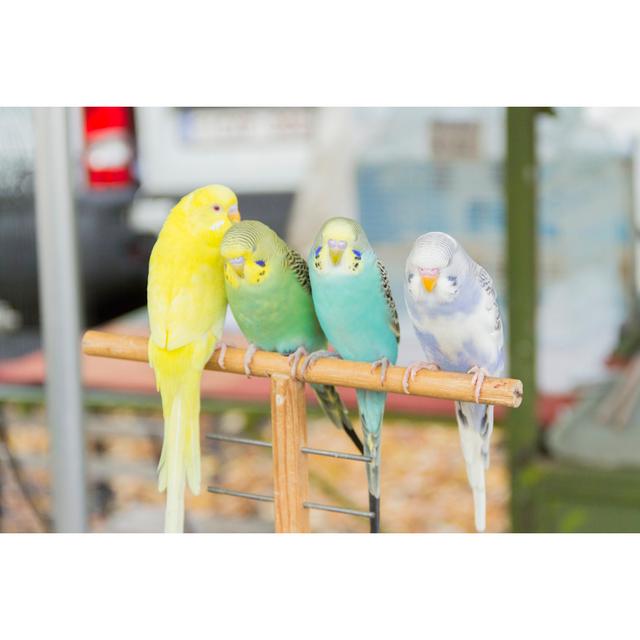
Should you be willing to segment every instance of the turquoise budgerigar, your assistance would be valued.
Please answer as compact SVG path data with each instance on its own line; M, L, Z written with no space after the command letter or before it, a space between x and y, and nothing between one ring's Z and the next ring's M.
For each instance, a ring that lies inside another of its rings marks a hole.
M290 356L291 373L295 378L301 357L312 351L326 349L327 341L316 316L312 299L307 265L304 259L267 226L259 221L242 221L229 230L222 241L221 252L224 263L225 286L230 308L241 330L250 343L245 356L245 372L250 376L250 362L257 348ZM363 446L348 417L347 412L334 385L311 384L324 411L333 423L344 430L361 453Z
M475 262L455 239L444 233L432 232L420 236L416 241L406 263L405 278L405 299L409 314L425 354L425 361L416 362L407 368L403 382L406 392L418 369L437 369L473 373L476 402L456 402L456 415L468 479L473 493L476 530L485 530L485 470L489 465L490 439L493 427L493 406L478 403L482 383L486 375L501 376L504 365L503 327L493 282L486 270Z
M325 334L340 356L347 360L372 362L372 369L380 367L383 383L388 365L396 362L400 332L396 308L392 295L385 267L377 258L360 224L349 218L335 217L326 222L317 236L309 256L309 269L313 299L317 315ZM370 509L375 515L371 522L371 532L378 532L380 524L380 463L381 429L387 393L357 389L357 396L364 436L365 454L373 459L367 466ZM319 353L309 357L304 365L311 366L314 359L327 354Z

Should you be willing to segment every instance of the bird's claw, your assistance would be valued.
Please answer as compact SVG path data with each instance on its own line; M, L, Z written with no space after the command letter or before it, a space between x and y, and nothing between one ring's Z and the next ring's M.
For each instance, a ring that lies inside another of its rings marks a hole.
M467 373L469 374L473 374L472 380L472 384L474 387L474 395L476 403L478 403L482 386L484 379L490 374L485 368L475 365L469 369Z
M258 349L255 344L250 344L245 352L243 361L244 371L248 379L251 377L251 372L250 365L254 355Z
M420 370L437 371L441 370L437 364L424 361L415 361L406 368L404 373L402 383L403 389L406 394L410 394L409 387L410 382L414 382L416 375Z
M386 378L387 370L390 364L389 358L383 357L371 363L371 372L374 372L379 366L381 369L381 376L380 381L383 386Z
M301 373L302 378L304 378L308 369L319 359L324 358L342 358L337 352L325 350L320 350L311 353L307 356L302 366Z
M301 346L288 356L288 362L291 368L290 371L290 376L297 379L302 380L304 373L304 369L300 376L296 376L299 362L302 357L307 356L307 352L305 348Z
M215 345L213 353L219 350L220 354L217 361L220 368L224 371L225 367L224 361L228 345L221 341Z

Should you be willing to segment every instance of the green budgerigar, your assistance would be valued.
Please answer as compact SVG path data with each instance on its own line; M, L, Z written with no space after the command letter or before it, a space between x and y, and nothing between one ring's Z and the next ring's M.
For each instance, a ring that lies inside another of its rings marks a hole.
M295 376L300 359L308 353L326 349L327 341L315 313L306 261L271 229L260 221L244 221L230 228L222 243L221 252L224 263L225 286L230 307L239 326L250 345L246 353L244 364L246 374L250 376L250 362L257 349L277 352L290 357L292 376ZM363 446L348 417L347 412L334 385L311 384L320 404L332 422L344 430L361 453Z

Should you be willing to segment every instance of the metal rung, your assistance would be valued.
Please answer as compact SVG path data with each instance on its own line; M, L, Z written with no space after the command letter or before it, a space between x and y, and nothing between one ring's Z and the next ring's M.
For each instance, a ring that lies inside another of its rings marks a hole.
M304 507L308 509L327 511L371 519L376 515L372 512L362 511L317 503L305 502ZM268 495L237 491L220 487L208 486L207 490L211 493L219 494L265 502L274 502L274 497Z
M374 459L370 456L363 456L352 453L343 453L340 451L330 451L327 449L314 449L310 447L302 447L300 451L316 456L325 456L328 458L339 458L342 460L354 460L358 462L370 462ZM250 438L239 438L236 436L227 436L220 433L208 433L206 437L210 440L219 440L223 442L233 442L236 444L246 444L258 447L272 447L271 443L263 440L253 440Z
M236 491L220 487L208 486L207 488L208 492L213 493L243 498L265 502L274 502L274 497L268 495Z
M322 456L355 461L371 462L373 457L360 455L306 447L302 447L301 452L308 454ZM272 448L272 444L269 442L258 440L227 435L214 433L205 435L208 439L246 445L259 446L261 447Z
M353 454L331 451L306 447L302 447L301 450L303 453L322 456L356 461L371 462L373 457L368 456Z
M206 434L207 439L229 442L240 444L251 445L271 448L272 444L269 442L226 435L213 433L214 434Z
M304 505L305 508L339 513L371 519L375 517L375 513L368 511L363 511L357 510L338 507L329 505L325 505L317 503L305 502Z

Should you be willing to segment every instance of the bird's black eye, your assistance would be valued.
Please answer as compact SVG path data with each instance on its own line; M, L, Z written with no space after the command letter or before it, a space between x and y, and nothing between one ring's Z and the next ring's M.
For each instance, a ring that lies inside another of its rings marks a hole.
M255 263L256 264L262 267L264 267L266 263L265 262L264 260L256 260Z
M219 211L221 210L221 206L217 204L213 205L213 210L215 211Z

